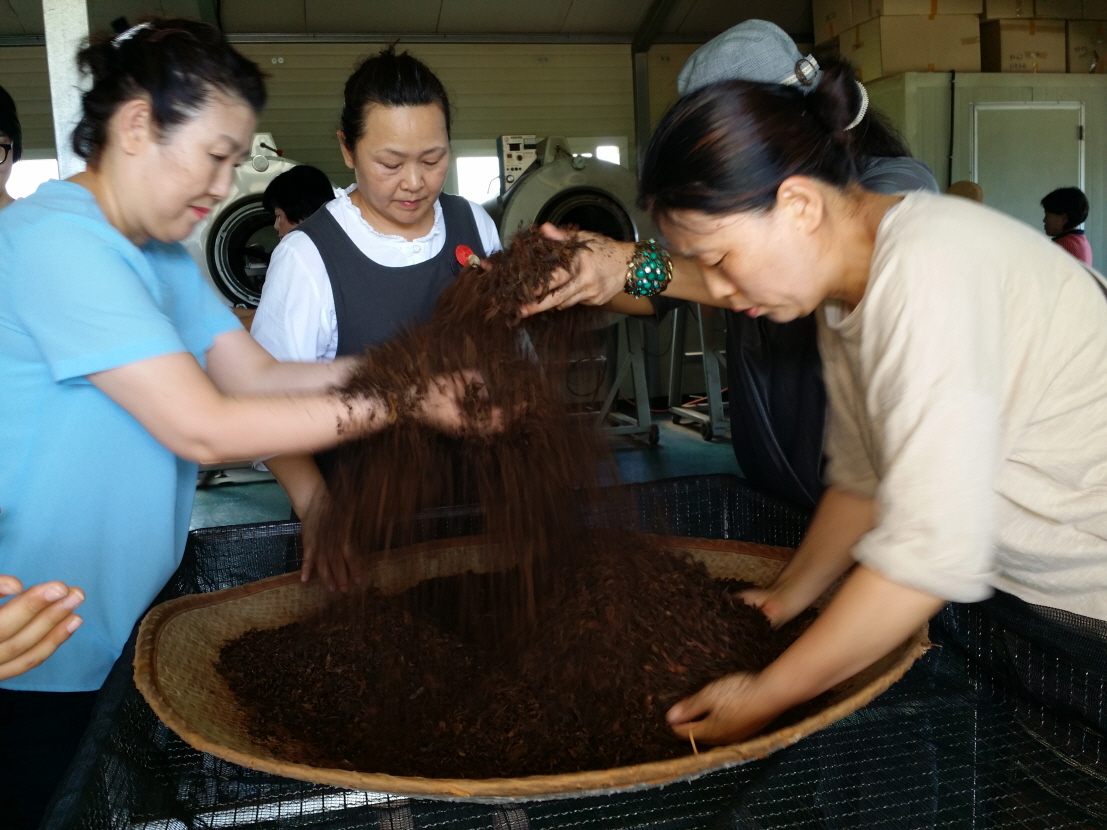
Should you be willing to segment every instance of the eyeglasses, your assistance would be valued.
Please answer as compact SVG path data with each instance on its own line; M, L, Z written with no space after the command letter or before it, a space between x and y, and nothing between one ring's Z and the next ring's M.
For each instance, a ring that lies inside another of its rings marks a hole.
M9 143L0 143L0 164L5 163L12 151L13 144Z

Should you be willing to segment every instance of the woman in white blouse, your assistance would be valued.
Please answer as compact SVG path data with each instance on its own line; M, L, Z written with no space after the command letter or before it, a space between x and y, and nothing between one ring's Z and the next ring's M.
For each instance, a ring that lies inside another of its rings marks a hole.
M389 48L363 62L347 80L338 139L345 162L355 173L355 184L288 234L274 252L251 332L267 351L281 361L332 361L336 356L355 355L430 317L437 298L472 255L483 258L501 248L495 223L479 205L441 193L450 162L450 110L447 94L439 79L415 57ZM326 496L327 455L272 457L265 462L286 491L305 528L304 579L316 566L326 586L346 588L354 565L341 556L316 557L312 544L312 520Z

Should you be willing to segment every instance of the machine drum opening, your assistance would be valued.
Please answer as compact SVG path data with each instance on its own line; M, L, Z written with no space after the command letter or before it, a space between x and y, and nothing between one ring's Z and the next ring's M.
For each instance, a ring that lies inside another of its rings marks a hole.
M262 202L259 198L246 201L228 212L210 238L208 255L210 271L217 286L232 303L255 307L259 301L271 255L279 240L273 224L274 216L263 208Z
M617 201L601 192L583 189L564 192L546 204L536 218L537 223L549 222L557 226L574 225L583 230L599 233L619 241L636 241L636 236L633 223L627 213Z

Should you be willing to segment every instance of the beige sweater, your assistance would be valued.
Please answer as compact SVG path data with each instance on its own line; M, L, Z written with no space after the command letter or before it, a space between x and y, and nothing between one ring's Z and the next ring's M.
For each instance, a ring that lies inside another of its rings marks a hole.
M878 526L856 545L853 556L890 579L954 601L978 601L998 588L1032 602L1107 620L1107 300L1086 268L1045 236L1011 218L963 199L921 193L909 195L886 215L879 228L866 293L854 310L828 300L820 314L820 344L830 403L827 437L830 482L845 490L878 500Z

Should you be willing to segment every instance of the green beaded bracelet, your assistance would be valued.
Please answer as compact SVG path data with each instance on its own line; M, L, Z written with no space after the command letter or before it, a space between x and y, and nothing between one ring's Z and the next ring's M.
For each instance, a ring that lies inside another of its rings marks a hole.
M625 293L639 297L653 297L663 292L671 281L673 273L672 262L667 251L652 239L642 242L636 243L634 252L628 264L624 288Z

